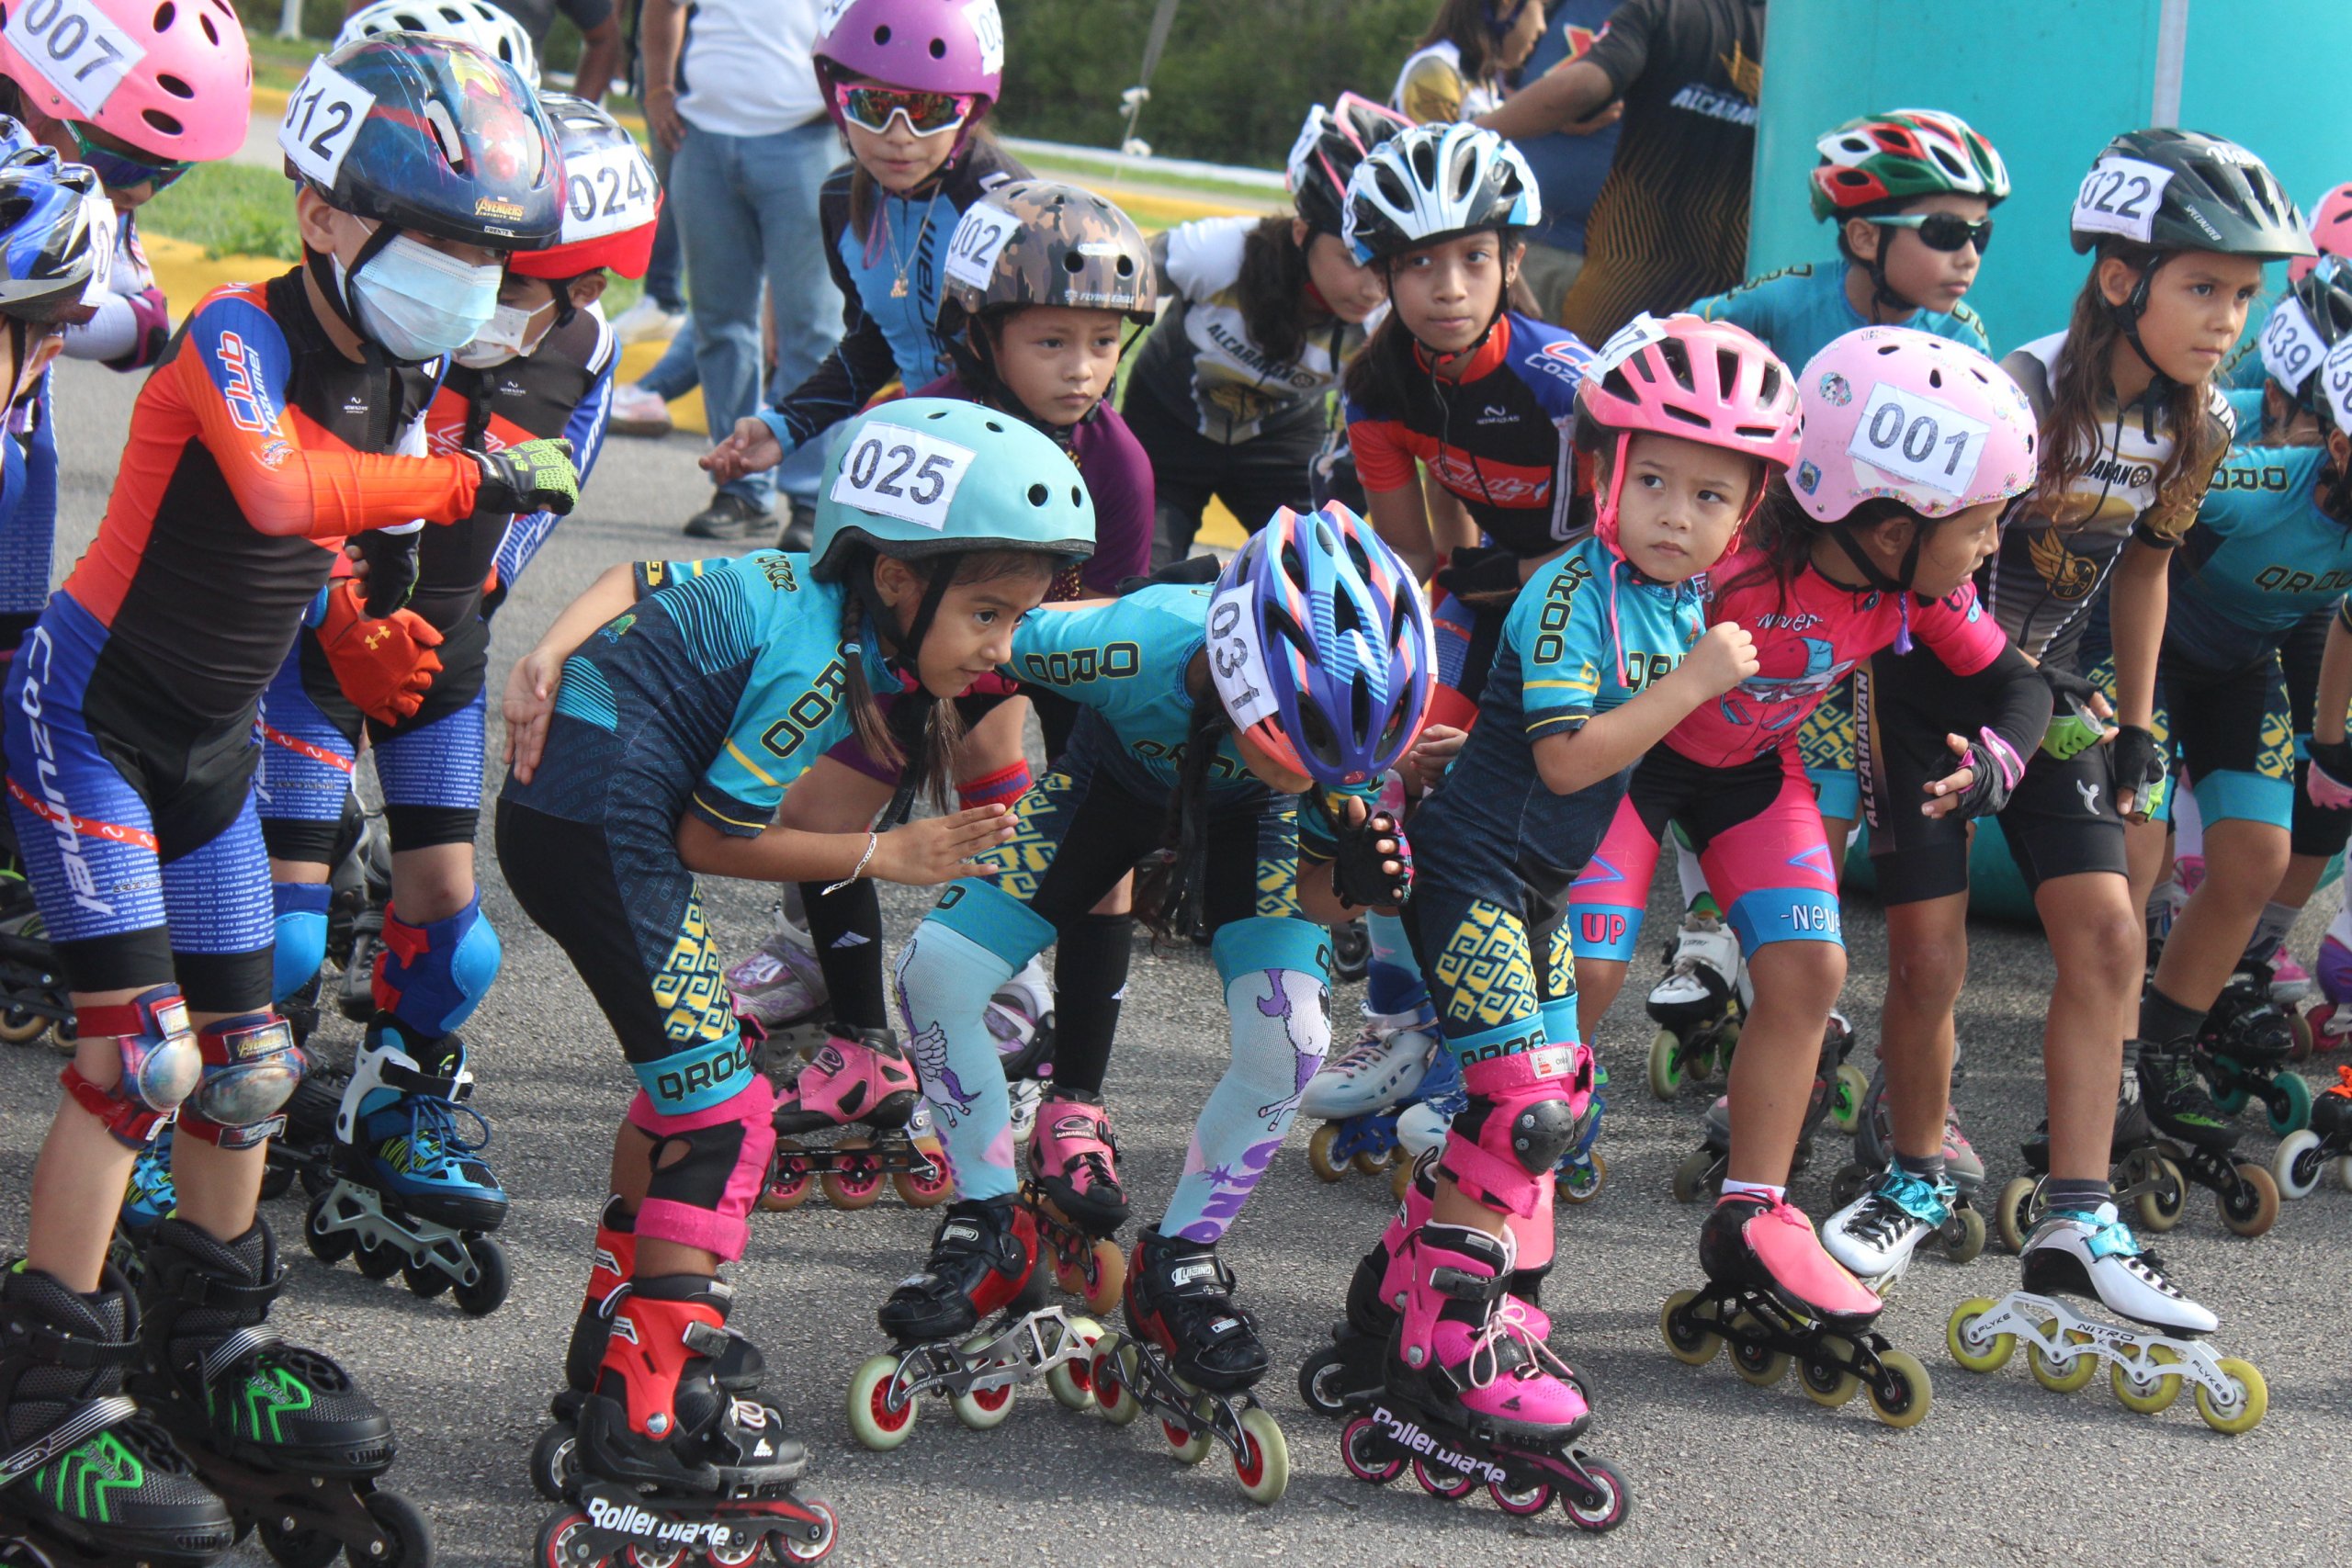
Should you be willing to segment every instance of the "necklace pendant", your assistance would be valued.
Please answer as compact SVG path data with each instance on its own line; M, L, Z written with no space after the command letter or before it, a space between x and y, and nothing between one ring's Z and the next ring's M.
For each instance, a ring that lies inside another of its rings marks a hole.
M890 290L890 297L895 299L907 298L910 293L905 275L901 273L895 279Z

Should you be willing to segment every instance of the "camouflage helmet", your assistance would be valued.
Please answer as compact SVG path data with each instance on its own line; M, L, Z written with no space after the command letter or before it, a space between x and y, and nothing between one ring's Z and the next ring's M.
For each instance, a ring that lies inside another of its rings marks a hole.
M1148 323L1154 315L1159 284L1148 243L1134 221L1110 201L1075 186L1031 178L1005 184L979 197L964 212L947 246L944 268L945 278L937 325L943 337L956 337L970 320L991 309L1041 305L1112 310Z

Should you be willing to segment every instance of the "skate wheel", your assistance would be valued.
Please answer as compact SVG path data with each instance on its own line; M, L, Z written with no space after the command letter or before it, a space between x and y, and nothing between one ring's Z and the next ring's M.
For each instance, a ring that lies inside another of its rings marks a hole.
M1065 1294L1077 1295L1082 1293L1083 1286L1076 1258L1066 1255L1057 1247L1051 1252L1049 1266L1056 1287Z
M779 1140L776 1145L768 1178L758 1201L763 1211L778 1213L790 1212L805 1201L811 1189L811 1176L805 1149L800 1145Z
M2312 1101L2310 1086L2300 1075L2292 1072L2281 1072L2275 1077L2266 1098L2268 1124L2274 1136L2283 1137L2308 1126Z
M2249 1097L2249 1087L2242 1070L2233 1058L2215 1055L2204 1073L2215 1107L2225 1115L2234 1117L2244 1110Z
M1587 1162L1562 1173L1555 1186L1556 1197L1573 1205L1583 1205L1597 1197L1606 1182L1609 1173L1606 1160L1597 1149L1590 1152Z
M466 1254L477 1271L473 1283L459 1281L454 1283L453 1299L459 1309L469 1316L482 1317L496 1310L508 1296L511 1275L507 1258L502 1246L492 1236L470 1237L464 1243Z
M2144 1361L2149 1369L2143 1377L2129 1362L2120 1360L2109 1363L2110 1384L2118 1401L2127 1408L2146 1415L2161 1414L2176 1402L2181 1391L2182 1378L2178 1372L2155 1370L2178 1364L2178 1355L2165 1345L2150 1346Z
M2280 1206L2279 1190L2267 1169L2251 1163L2239 1163L2235 1168L2239 1184L2234 1192L2220 1195L2220 1206L2223 1223L2229 1230L2239 1236L2253 1237L2264 1235L2275 1224Z
M1340 1130L1337 1122L1326 1122L1312 1133L1307 1145L1307 1155L1310 1167L1317 1178L1327 1183L1336 1183L1342 1179L1348 1168L1346 1164L1333 1158L1333 1150L1338 1139Z
M1839 1359L1852 1359L1856 1347L1842 1337L1829 1336L1821 1342L1822 1359L1804 1359L1798 1364L1799 1381L1805 1394L1816 1404L1827 1408L1838 1408L1849 1403L1860 1389L1860 1379L1838 1363Z
M707 1547L705 1552L706 1561L714 1568L746 1568L757 1560L764 1544L763 1537L748 1529L742 1532L740 1542L731 1534L727 1545Z
M1871 1168L1857 1162L1849 1162L1841 1167L1833 1178L1829 1193L1830 1209L1833 1215L1859 1199L1869 1185L1874 1173Z
M2329 1160L2323 1151L2323 1140L2308 1128L2287 1134L2275 1153L2271 1169L2275 1183L2284 1199L2300 1200L2309 1195L2319 1184Z
M353 1541L343 1549L348 1568L431 1568L435 1549L430 1525L420 1509L401 1495L381 1490L366 1493L363 1501L368 1516L379 1533L379 1540L363 1544Z
M2195 1402L2199 1416L2212 1430L2233 1436L2250 1431L2263 1420L2267 1409L2267 1382L2256 1367L2240 1359L2225 1358L2218 1361L2217 1370L2235 1384L2240 1394L2233 1403L2216 1399L2207 1386L2199 1383L2195 1390Z
M794 1498L794 1503L812 1517L807 1524L797 1526L798 1534L771 1533L770 1539L776 1556L783 1561L798 1563L813 1563L829 1555L838 1540L838 1518L828 1504L815 1497Z
M1333 1417L1342 1416L1347 1408L1343 1394L1345 1358L1336 1347L1328 1347L1303 1361L1297 1375L1297 1386L1303 1401L1309 1409L1319 1415Z
M2187 1197L2187 1179L2177 1163L2161 1154L2152 1156L2152 1168L2147 1178L2148 1187L2135 1198L2135 1210L2145 1230L2157 1234L2168 1232L2177 1225L2185 1211Z
M1358 1153L1351 1157L1351 1168L1358 1173L1367 1177L1378 1177L1384 1173L1398 1152L1393 1149L1384 1154L1377 1154L1368 1151Z
M2087 1337L2078 1335L2068 1335L2064 1342L2075 1348L2063 1359L2047 1354L2039 1344L2028 1345L2029 1367L2033 1376L2042 1386L2054 1392L2068 1393L2079 1392L2097 1375L2100 1359L2087 1348Z
M362 1237L356 1237L352 1256L355 1265L362 1275L372 1280L385 1280L400 1271L405 1261L405 1255L391 1245L372 1243Z
M1977 1373L1991 1373L2007 1363L2014 1352L2017 1337L2006 1332L1986 1337L1978 1332L1977 1325L1997 1306L1992 1299L1980 1297L1962 1302L1953 1312L1947 1325L1947 1349L1958 1365Z
M610 1559L594 1555L594 1541L597 1533L584 1514L575 1511L557 1513L543 1521L537 1532L533 1557L534 1568L604 1568Z
M901 1390L897 1382L899 1357L885 1352L869 1358L858 1367L849 1386L845 1408L851 1431L862 1445L874 1451L891 1451L904 1445L912 1433L920 1409L920 1397Z
M1524 1491L1515 1492L1507 1489L1500 1481L1491 1481L1487 1484L1489 1495L1499 1508L1507 1514L1522 1517L1540 1514L1553 1501L1554 1490L1549 1483L1538 1481Z
M1791 1359L1789 1354L1742 1340L1737 1334L1742 1328L1761 1333L1761 1325L1747 1314L1741 1314L1731 1321L1732 1335L1727 1337L1730 1356L1736 1373L1745 1382L1755 1387L1773 1387L1785 1377Z
M323 1264L333 1266L350 1255L354 1246L353 1235L347 1231L322 1229L322 1222L326 1218L327 1195L322 1193L314 1200L308 1212L304 1230L306 1244L312 1256Z
M1902 1350L1886 1350L1879 1353L1880 1379L1868 1392L1871 1410L1883 1424L1898 1429L1908 1429L1925 1419L1932 1402L1932 1383L1926 1367L1915 1357Z
M343 1542L323 1529L301 1527L283 1513L273 1513L257 1518L256 1536L266 1554L283 1568L324 1568L343 1553Z
M297 1171L292 1166L272 1162L266 1168L260 1186L260 1197L266 1201L275 1201L285 1196L293 1187Z
M568 1484L577 1472L577 1432L571 1422L556 1422L542 1431L536 1440L529 1460L530 1481L535 1491L545 1499L557 1503L565 1499Z
M1344 1465L1357 1480L1381 1486L1393 1482L1404 1471L1405 1460L1383 1450L1379 1426L1371 1416L1359 1416L1349 1423L1342 1432L1341 1451Z
M1126 1257L1114 1239L1098 1237L1080 1260L1077 1274L1080 1288L1072 1292L1081 1295L1090 1312L1107 1314L1115 1310L1123 1297L1127 1269Z
M1721 1337L1691 1307L1699 1299L1699 1292L1686 1290L1674 1292L1666 1302L1660 1316L1660 1330L1670 1352L1679 1360L1693 1366L1704 1365L1713 1359L1721 1346Z
M2004 1250L2013 1256L2021 1253L2030 1227L2031 1202L2038 1184L2032 1178L2018 1177L2005 1184L1996 1201L1995 1215L1996 1229Z
M1955 1265L1966 1265L1983 1254L1987 1237L1987 1229L1984 1215L1973 1208L1962 1206L1955 1209L1951 1225L1946 1228L1942 1239L1947 1258Z
M622 1560L627 1568L679 1568L686 1554L686 1549L683 1547L662 1548L642 1546L632 1543L623 1548Z
M1069 1329L1086 1348L1079 1358L1055 1365L1045 1374L1048 1392L1066 1409L1081 1412L1096 1405L1091 1370L1093 1347L1102 1339L1102 1327L1090 1318L1072 1318Z
M1106 1420L1117 1427L1126 1427L1138 1417L1142 1408L1130 1376L1133 1350L1114 1333L1104 1333L1089 1359L1089 1376L1098 1405Z
M1238 1418L1242 1438L1242 1451L1234 1457L1234 1469L1243 1493L1251 1501L1265 1506L1279 1501L1288 1487L1290 1466L1286 1439L1276 1419L1265 1409L1253 1405L1241 1410Z
M2336 1159L2334 1163L2338 1185L2347 1190L2352 1190L2352 1156L2346 1156Z
M2291 1042L2289 1054L2291 1061L2303 1061L2312 1055L2314 1045L2314 1036L2310 1016L2302 1011L2290 1007L2286 1010Z
M451 1278L437 1268L429 1265L422 1267L404 1263L401 1270L404 1284L420 1299L432 1299L447 1292L452 1284Z
M885 1178L881 1160L872 1153L872 1145L862 1139L848 1139L838 1145L835 1151L842 1164L820 1175L819 1182L828 1201L839 1211L856 1212L871 1206L878 1199Z
M46 1016L20 1008L9 1008L0 1011L0 1040L11 1044L27 1045L37 1042L49 1026L50 1021Z
M1832 1088L1830 1119L1840 1132L1851 1134L1859 1124L1869 1087L1869 1079L1860 1067L1850 1063L1841 1063L1838 1067Z
M1423 1459L1417 1457L1411 1461L1411 1470L1417 1483L1429 1495L1449 1501L1458 1500L1475 1490L1477 1483L1473 1478L1449 1469L1432 1469Z
M1703 1145L1679 1163L1672 1179L1671 1192L1677 1202L1695 1203L1712 1186L1721 1157L1713 1148Z
M936 1206L953 1194L953 1182L942 1148L931 1140L918 1140L912 1145L917 1156L923 1163L918 1169L892 1173L892 1183L902 1201L911 1208L923 1209Z
M1672 1101L1677 1096L1685 1077L1680 1056L1681 1044L1678 1036L1669 1029L1661 1027L1656 1033L1650 1046L1647 1067L1648 1087L1654 1097L1662 1101Z
M1604 1533L1623 1523L1630 1508L1630 1494L1623 1476L1611 1467L1600 1461L1580 1456L1577 1461L1593 1482L1596 1495L1589 1498L1578 1498L1571 1488L1562 1488L1557 1491L1561 1506L1577 1528L1589 1533Z
M1193 1423L1170 1421L1163 1416L1161 1422L1163 1433L1170 1447L1172 1456L1178 1463L1189 1466L1198 1464L1205 1459L1213 1440L1211 1424L1216 1411L1212 1396L1202 1393L1194 1396L1191 1409Z
M959 1422L970 1430L989 1430L1003 1424L1012 1412L1014 1385L1007 1384L951 1395L951 1407Z

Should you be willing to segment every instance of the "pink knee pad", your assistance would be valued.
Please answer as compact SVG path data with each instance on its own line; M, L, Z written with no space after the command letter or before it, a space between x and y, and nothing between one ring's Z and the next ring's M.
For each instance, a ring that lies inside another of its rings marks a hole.
M1462 1191L1491 1209L1525 1219L1532 1217L1547 1190L1546 1179L1574 1140L1577 1121L1590 1101L1594 1057L1582 1043L1558 1043L1466 1064L1463 1071L1470 1102L1454 1120L1441 1156L1441 1168Z
M635 1226L637 1235L706 1249L726 1261L740 1258L748 1241L749 1213L768 1172L775 1139L773 1124L775 1089L767 1077L754 1074L739 1095L702 1111L669 1116L655 1111L648 1095L641 1089L629 1105L627 1122L654 1138L652 1178ZM686 1154L665 1166L662 1158L672 1144L684 1145Z

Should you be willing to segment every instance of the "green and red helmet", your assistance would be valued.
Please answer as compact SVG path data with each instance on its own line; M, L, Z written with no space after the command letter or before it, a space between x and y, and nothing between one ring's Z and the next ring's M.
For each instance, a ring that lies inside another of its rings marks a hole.
M1990 141L1956 116L1936 110L1904 109L1856 118L1822 136L1815 144L1821 159L1812 174L1811 206L1816 220L1864 215L1922 197L1944 194L1976 195L1996 205L2011 193L2005 162Z

